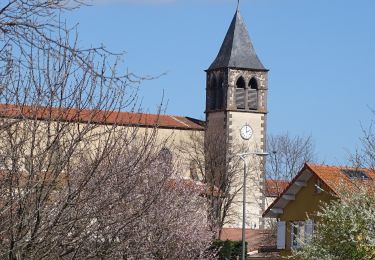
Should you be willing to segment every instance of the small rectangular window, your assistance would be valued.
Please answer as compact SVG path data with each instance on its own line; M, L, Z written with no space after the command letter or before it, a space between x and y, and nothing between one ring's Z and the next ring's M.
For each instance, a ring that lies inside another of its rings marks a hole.
M305 244L310 242L312 237L313 232L314 224L312 220L307 220L305 221L300 221L292 222L291 225L291 248L293 249L297 249L303 247L304 245Z
M300 222L292 222L291 225L291 247L294 249L296 249L300 247L301 238L300 240L301 233Z
M323 188L322 186L322 183L320 179L317 179L315 186L315 193L319 194L320 193L325 190Z
M192 160L190 163L190 175L191 179L195 181L199 181L199 179L197 171L198 166L197 166L196 162Z

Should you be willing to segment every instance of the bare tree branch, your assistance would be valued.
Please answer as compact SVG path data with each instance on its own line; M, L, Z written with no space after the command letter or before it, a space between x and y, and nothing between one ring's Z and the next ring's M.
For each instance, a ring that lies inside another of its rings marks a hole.
M305 137L296 136L292 137L287 133L280 135L272 136L268 136L267 143L267 150L271 154L267 157L266 172L266 178L271 179L278 179L291 180L302 168L305 162L310 162L314 161L314 145L311 136Z
M157 126L140 128L133 119L134 125L126 125L120 111L138 111L137 90L141 79L130 73L119 74L117 70L122 57L101 47L85 49L78 46L78 34L75 28L69 29L60 19L61 12L69 11L83 4L79 1L39 0L12 0L0 5L0 215L0 259L11 259L163 259L189 259L202 256L210 241L211 235L204 220L206 210L201 197L186 189L170 190L167 185L174 172L170 164L160 153L167 143L167 139L157 138Z

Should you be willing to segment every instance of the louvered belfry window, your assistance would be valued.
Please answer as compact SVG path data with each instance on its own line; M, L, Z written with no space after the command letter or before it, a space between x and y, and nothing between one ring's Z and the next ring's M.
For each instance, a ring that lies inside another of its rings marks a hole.
M216 87L216 108L218 109L222 109L223 107L224 97L223 93L224 93L223 85L223 81L220 77L218 85Z
M209 90L208 100L209 102L209 107L211 110L215 110L217 107L217 102L216 104L217 96L216 98L217 89L216 91L217 83L215 76L213 76L210 83Z
M255 78L252 78L249 82L249 86L247 98L248 108L251 110L257 110L258 108L258 86L257 82Z
M243 77L241 77L237 80L236 85L236 105L237 109L245 109L246 86L245 81Z

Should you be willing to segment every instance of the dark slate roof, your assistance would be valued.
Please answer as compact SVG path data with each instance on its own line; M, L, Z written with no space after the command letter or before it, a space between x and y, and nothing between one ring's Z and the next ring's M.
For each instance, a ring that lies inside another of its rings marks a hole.
M240 13L238 9L237 9L224 40L221 47L219 52L216 58L209 68L208 70L211 70L221 68L241 68L245 69L266 70L265 68L257 56L254 48L251 42L246 26Z

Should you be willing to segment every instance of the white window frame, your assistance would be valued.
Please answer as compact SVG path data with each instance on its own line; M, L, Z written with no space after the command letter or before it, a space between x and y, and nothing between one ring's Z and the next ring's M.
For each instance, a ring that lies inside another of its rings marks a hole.
M313 234L314 224L313 220L308 220L304 221L295 221L290 223L291 244L291 249L298 249L302 248L305 244L310 242Z

